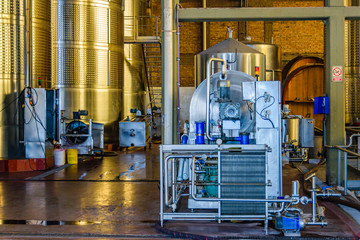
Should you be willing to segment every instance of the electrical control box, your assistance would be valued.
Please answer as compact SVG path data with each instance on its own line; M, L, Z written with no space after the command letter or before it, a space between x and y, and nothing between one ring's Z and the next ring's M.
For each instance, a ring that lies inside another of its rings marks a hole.
M28 158L45 158L45 154L46 150L45 142L47 137L46 130L47 123L46 120L46 90L43 88L26 88L24 95L24 135L25 157Z
M299 125L300 129L300 133L299 140L300 141L299 145L304 148L313 147L314 147L314 119L300 119L300 123Z
M329 114L329 98L327 97L315 97L314 104L314 114Z

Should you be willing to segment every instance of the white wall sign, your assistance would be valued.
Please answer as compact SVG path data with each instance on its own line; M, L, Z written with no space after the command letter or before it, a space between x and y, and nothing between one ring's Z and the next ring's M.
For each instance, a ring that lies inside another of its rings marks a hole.
M343 66L333 66L332 69L332 81L335 82L342 82L343 80Z

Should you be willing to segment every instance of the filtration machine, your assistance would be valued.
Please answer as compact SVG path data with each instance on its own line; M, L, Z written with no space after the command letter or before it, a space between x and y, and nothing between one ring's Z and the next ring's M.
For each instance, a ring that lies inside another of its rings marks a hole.
M228 61L224 54L222 58L211 58L207 60L206 80L200 83L192 97L190 105L190 120L184 124L184 133L181 138L181 144L173 145L161 145L160 150L161 157L160 199L161 203L160 212L161 224L167 220L214 220L218 221L237 220L263 221L267 234L269 221L275 221L276 228L280 229L288 236L300 236L300 230L307 225L318 225L323 226L327 224L324 220L323 209L316 206L315 176L312 176L313 186L312 199L299 196L299 181L292 181L292 196L283 196L282 185L282 126L280 86L280 81L258 81L259 72L265 70L254 65L255 72L254 77L243 72L232 70L227 70L234 60ZM297 204L305 204L312 202L313 210L311 218L306 219ZM217 66L220 71L214 71L213 66ZM236 54L241 57L241 52Z

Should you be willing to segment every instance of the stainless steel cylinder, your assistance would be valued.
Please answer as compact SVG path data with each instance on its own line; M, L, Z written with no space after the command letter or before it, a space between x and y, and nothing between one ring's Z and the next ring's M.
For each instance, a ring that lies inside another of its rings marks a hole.
M129 116L131 108L141 110L144 115L145 111L145 93L146 71L142 44L133 43L124 45L124 83L123 92L124 90L123 105L124 117ZM125 17L125 25L124 38L129 37L133 38L137 35L144 36L148 30L144 23L150 20L147 15L147 0L125 0L125 9L124 13Z
M118 121L123 117L122 104L123 66L124 62L123 27L123 16L122 0L71 0L53 0L52 5L52 86L60 89L59 96L59 110L65 110L65 117L72 118L72 113L80 109L88 110L89 114L88 118L93 119L94 122L103 123L105 127L104 139L106 143L118 141Z
M292 196L299 196L299 181L297 180L293 181L292 182Z
M298 146L299 144L299 127L300 119L298 118L293 118L291 119L282 119L282 142L285 143L290 143L295 146Z
M31 57L32 61L31 74L31 86L35 88L39 86L49 88L51 87L51 4L49 0L32 0L31 15L31 26L32 24L31 33Z
M278 45L267 43L252 41L243 41L241 42L252 48L264 54L266 59L266 81L281 80L281 53L280 48Z
M19 126L18 101L13 102L18 96L24 85L24 60L23 56L24 52L24 23L24 1L8 0L3 0L0 5L0 40L1 44L0 51L0 120L0 157L9 157L16 156L20 149L19 140Z
M251 76L255 77L255 67L259 67L260 73L258 79L259 81L265 80L265 55L258 51L232 38L229 38L215 45L200 53L195 56L195 86L197 87L206 77L206 65L208 60L213 57L223 59L227 61L228 65L228 70L234 70L243 72ZM220 63L214 63L211 72L213 74L220 71L221 69Z
M190 132L196 132L196 122L204 122L207 118L207 114L209 114L209 119L216 123L220 121L219 106L217 102L211 101L209 106L209 113L206 109L207 101L207 97L211 100L219 93L215 93L208 96L208 92L206 81L203 81L195 91L191 99L190 106ZM244 133L248 133L252 132L254 128L255 120L254 113L249 111L246 101L243 101L243 91L242 84L245 82L253 82L256 80L254 78L242 72L236 71L226 71L226 76L228 81L230 81L230 91L231 101L235 103L240 103L240 110L241 114L240 117L241 125L240 132ZM217 82L221 80L221 72L218 72L210 77L210 86L211 92L216 92ZM212 128L208 130L212 132Z
M345 110L346 114L346 123L360 122L360 108L359 97L358 97L360 89L360 24L360 20L346 20L345 23L345 82L346 106ZM345 6L360 6L360 0L345 0Z
M19 157L23 156L23 145L19 143L23 136L22 129L19 122L21 118L19 114L19 105L17 99L24 87L25 71L25 23L25 9L24 0L2 0L0 4L0 108L0 157ZM29 78L32 87L38 87L39 77L42 82L42 86L45 86L45 81L50 81L51 75L50 32L51 32L50 19L50 1L46 0L32 0L28 8L26 19L27 19L29 34L29 51L30 55L29 62Z
M344 0L345 7L346 6L360 6L360 0Z

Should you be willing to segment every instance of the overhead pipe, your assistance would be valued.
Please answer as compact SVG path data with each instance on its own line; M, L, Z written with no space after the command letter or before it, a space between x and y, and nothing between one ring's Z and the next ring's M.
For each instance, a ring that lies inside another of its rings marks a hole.
M174 67L173 63L174 57L173 47L174 33L174 16L173 18L174 11L174 7L173 0L162 0L163 4L162 21L162 28L163 36L162 40L163 44L163 66L162 70L163 88L162 94L163 100L163 144L173 144L173 117L174 83L173 77L174 71Z

